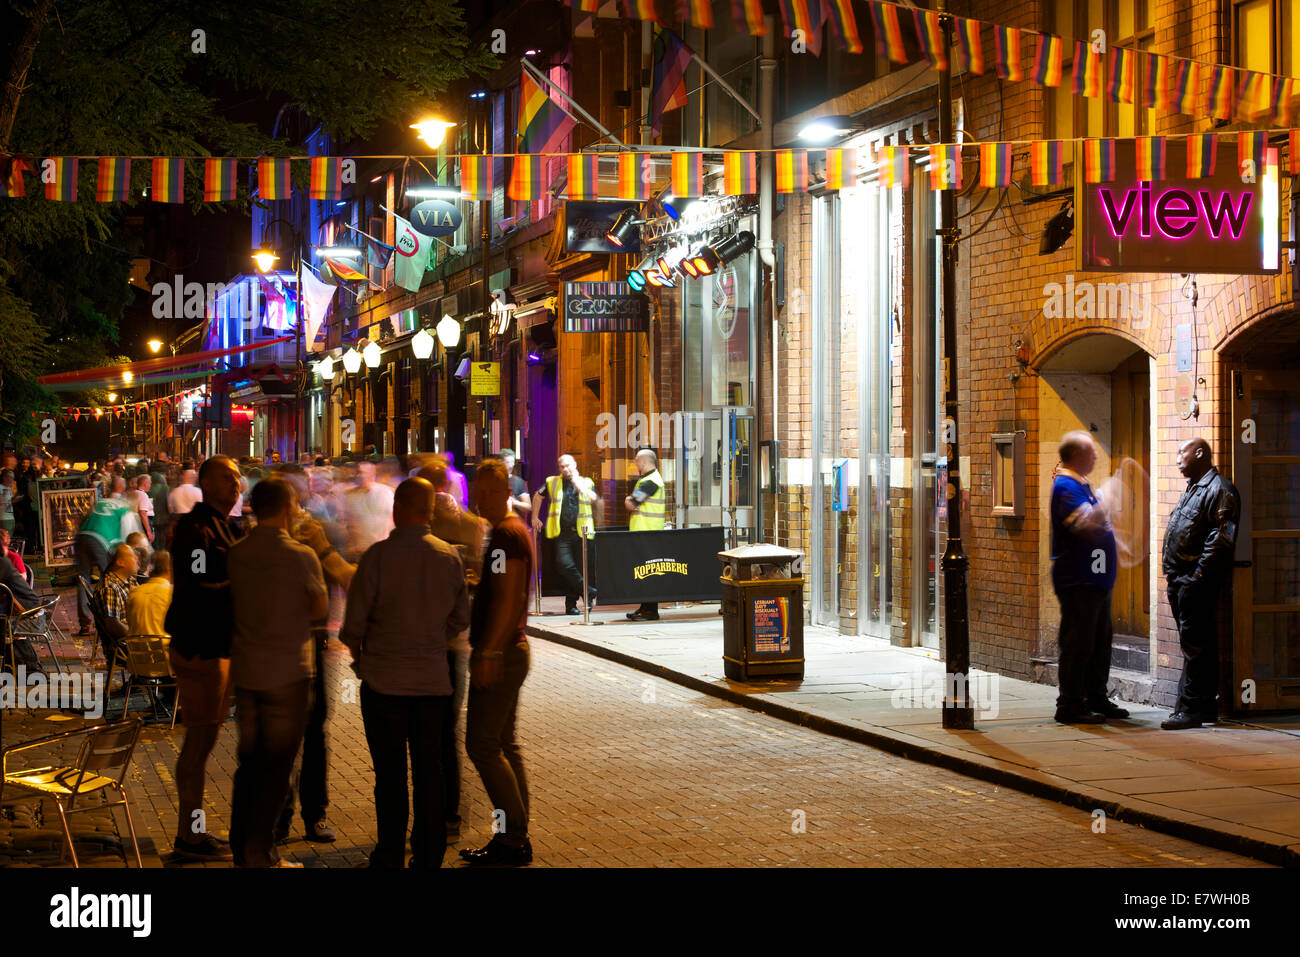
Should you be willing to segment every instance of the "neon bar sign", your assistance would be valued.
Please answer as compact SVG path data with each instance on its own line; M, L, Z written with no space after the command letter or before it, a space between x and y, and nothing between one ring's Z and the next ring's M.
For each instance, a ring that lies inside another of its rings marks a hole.
M1135 142L1122 140L1116 143L1116 178L1111 183L1083 184L1081 170L1076 169L1076 268L1083 271L1178 273L1257 274L1279 269L1278 149L1268 147L1257 169L1238 166L1236 139L1225 137L1219 141L1214 176L1190 179L1186 177L1186 142L1181 136L1166 139L1166 178L1156 182L1137 180Z

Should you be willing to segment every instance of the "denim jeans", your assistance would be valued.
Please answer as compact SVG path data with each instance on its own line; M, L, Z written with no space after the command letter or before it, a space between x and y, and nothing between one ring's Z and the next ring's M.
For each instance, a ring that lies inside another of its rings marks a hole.
M491 689L469 688L466 742L467 752L479 773L494 811L505 812L505 834L509 839L521 841L528 836L529 802L526 776L521 753L515 737L516 714L520 690L529 669L530 656L527 642L521 642L504 651L504 678Z
M234 779L230 834L231 850L237 867L273 867L280 858L274 844L273 832L284 801L295 756L301 744L311 705L312 680L304 679L289 685L269 690L255 690L236 687L238 742L237 752L238 764Z
M405 856L406 832L410 809L407 790L407 754L409 749L414 811L411 833L412 867L440 868L446 849L446 830L444 821L441 740L443 725L450 721L451 696L406 696L381 694L363 682L360 697L363 724L375 772L375 798L378 841L371 858L371 867L402 868Z

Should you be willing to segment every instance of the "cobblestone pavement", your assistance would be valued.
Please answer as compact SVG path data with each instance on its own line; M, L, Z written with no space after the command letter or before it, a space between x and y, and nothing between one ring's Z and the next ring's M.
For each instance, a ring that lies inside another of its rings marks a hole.
M532 642L534 659L520 710L520 734L531 781L534 866L1083 866L1181 867L1266 865L1112 820L1101 834L1089 814L801 728L539 639ZM296 820L294 836L281 852L310 866L349 867L364 863L374 840L371 769L345 649L333 643L328 654L331 719L330 820L340 834L337 844L308 844ZM169 851L175 828L174 767L183 732L162 725L145 728L129 790L147 866L228 867L180 862ZM0 815L0 863L54 866L61 847L57 812L49 805L41 828L27 805L16 808L14 821ZM226 723L209 766L209 830L226 833L235 744L234 724ZM121 850L105 811L82 815L76 826L84 866L120 866ZM476 774L464 760L463 847L481 844L489 835L490 810ZM74 725L49 722L50 712L6 714L5 743Z

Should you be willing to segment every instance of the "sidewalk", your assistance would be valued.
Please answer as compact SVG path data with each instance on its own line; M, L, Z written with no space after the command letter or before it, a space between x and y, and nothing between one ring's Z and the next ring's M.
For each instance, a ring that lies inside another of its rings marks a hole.
M1083 809L1215 847L1284 866L1300 866L1300 720L1253 724L1229 721L1199 729L1168 733L1158 728L1168 711L1124 702L1132 718L1096 726L1064 726L1053 721L1056 688L1000 676L971 677L996 693L985 711L977 707L975 731L948 731L941 727L940 707L944 664L933 651L894 647L882 639L841 636L828 629L805 626L805 679L743 683L723 677L722 624L717 605L662 606L658 623L630 623L623 617L630 607L596 607L590 627L562 614L562 598L546 598L542 615L530 618L529 634L607 658L672 682L826 733Z

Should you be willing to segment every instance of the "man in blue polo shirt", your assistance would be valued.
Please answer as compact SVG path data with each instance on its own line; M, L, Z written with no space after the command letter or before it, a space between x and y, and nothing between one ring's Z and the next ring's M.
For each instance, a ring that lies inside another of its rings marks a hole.
M1059 688L1055 720L1064 724L1098 724L1109 718L1127 718L1129 713L1109 700L1107 695L1112 643L1111 594L1116 578L1116 542L1105 503L1098 499L1087 479L1097 460L1097 448L1089 432L1071 431L1064 436L1059 447L1060 464L1056 470L1051 499L1051 548L1053 585L1062 609L1059 636Z

